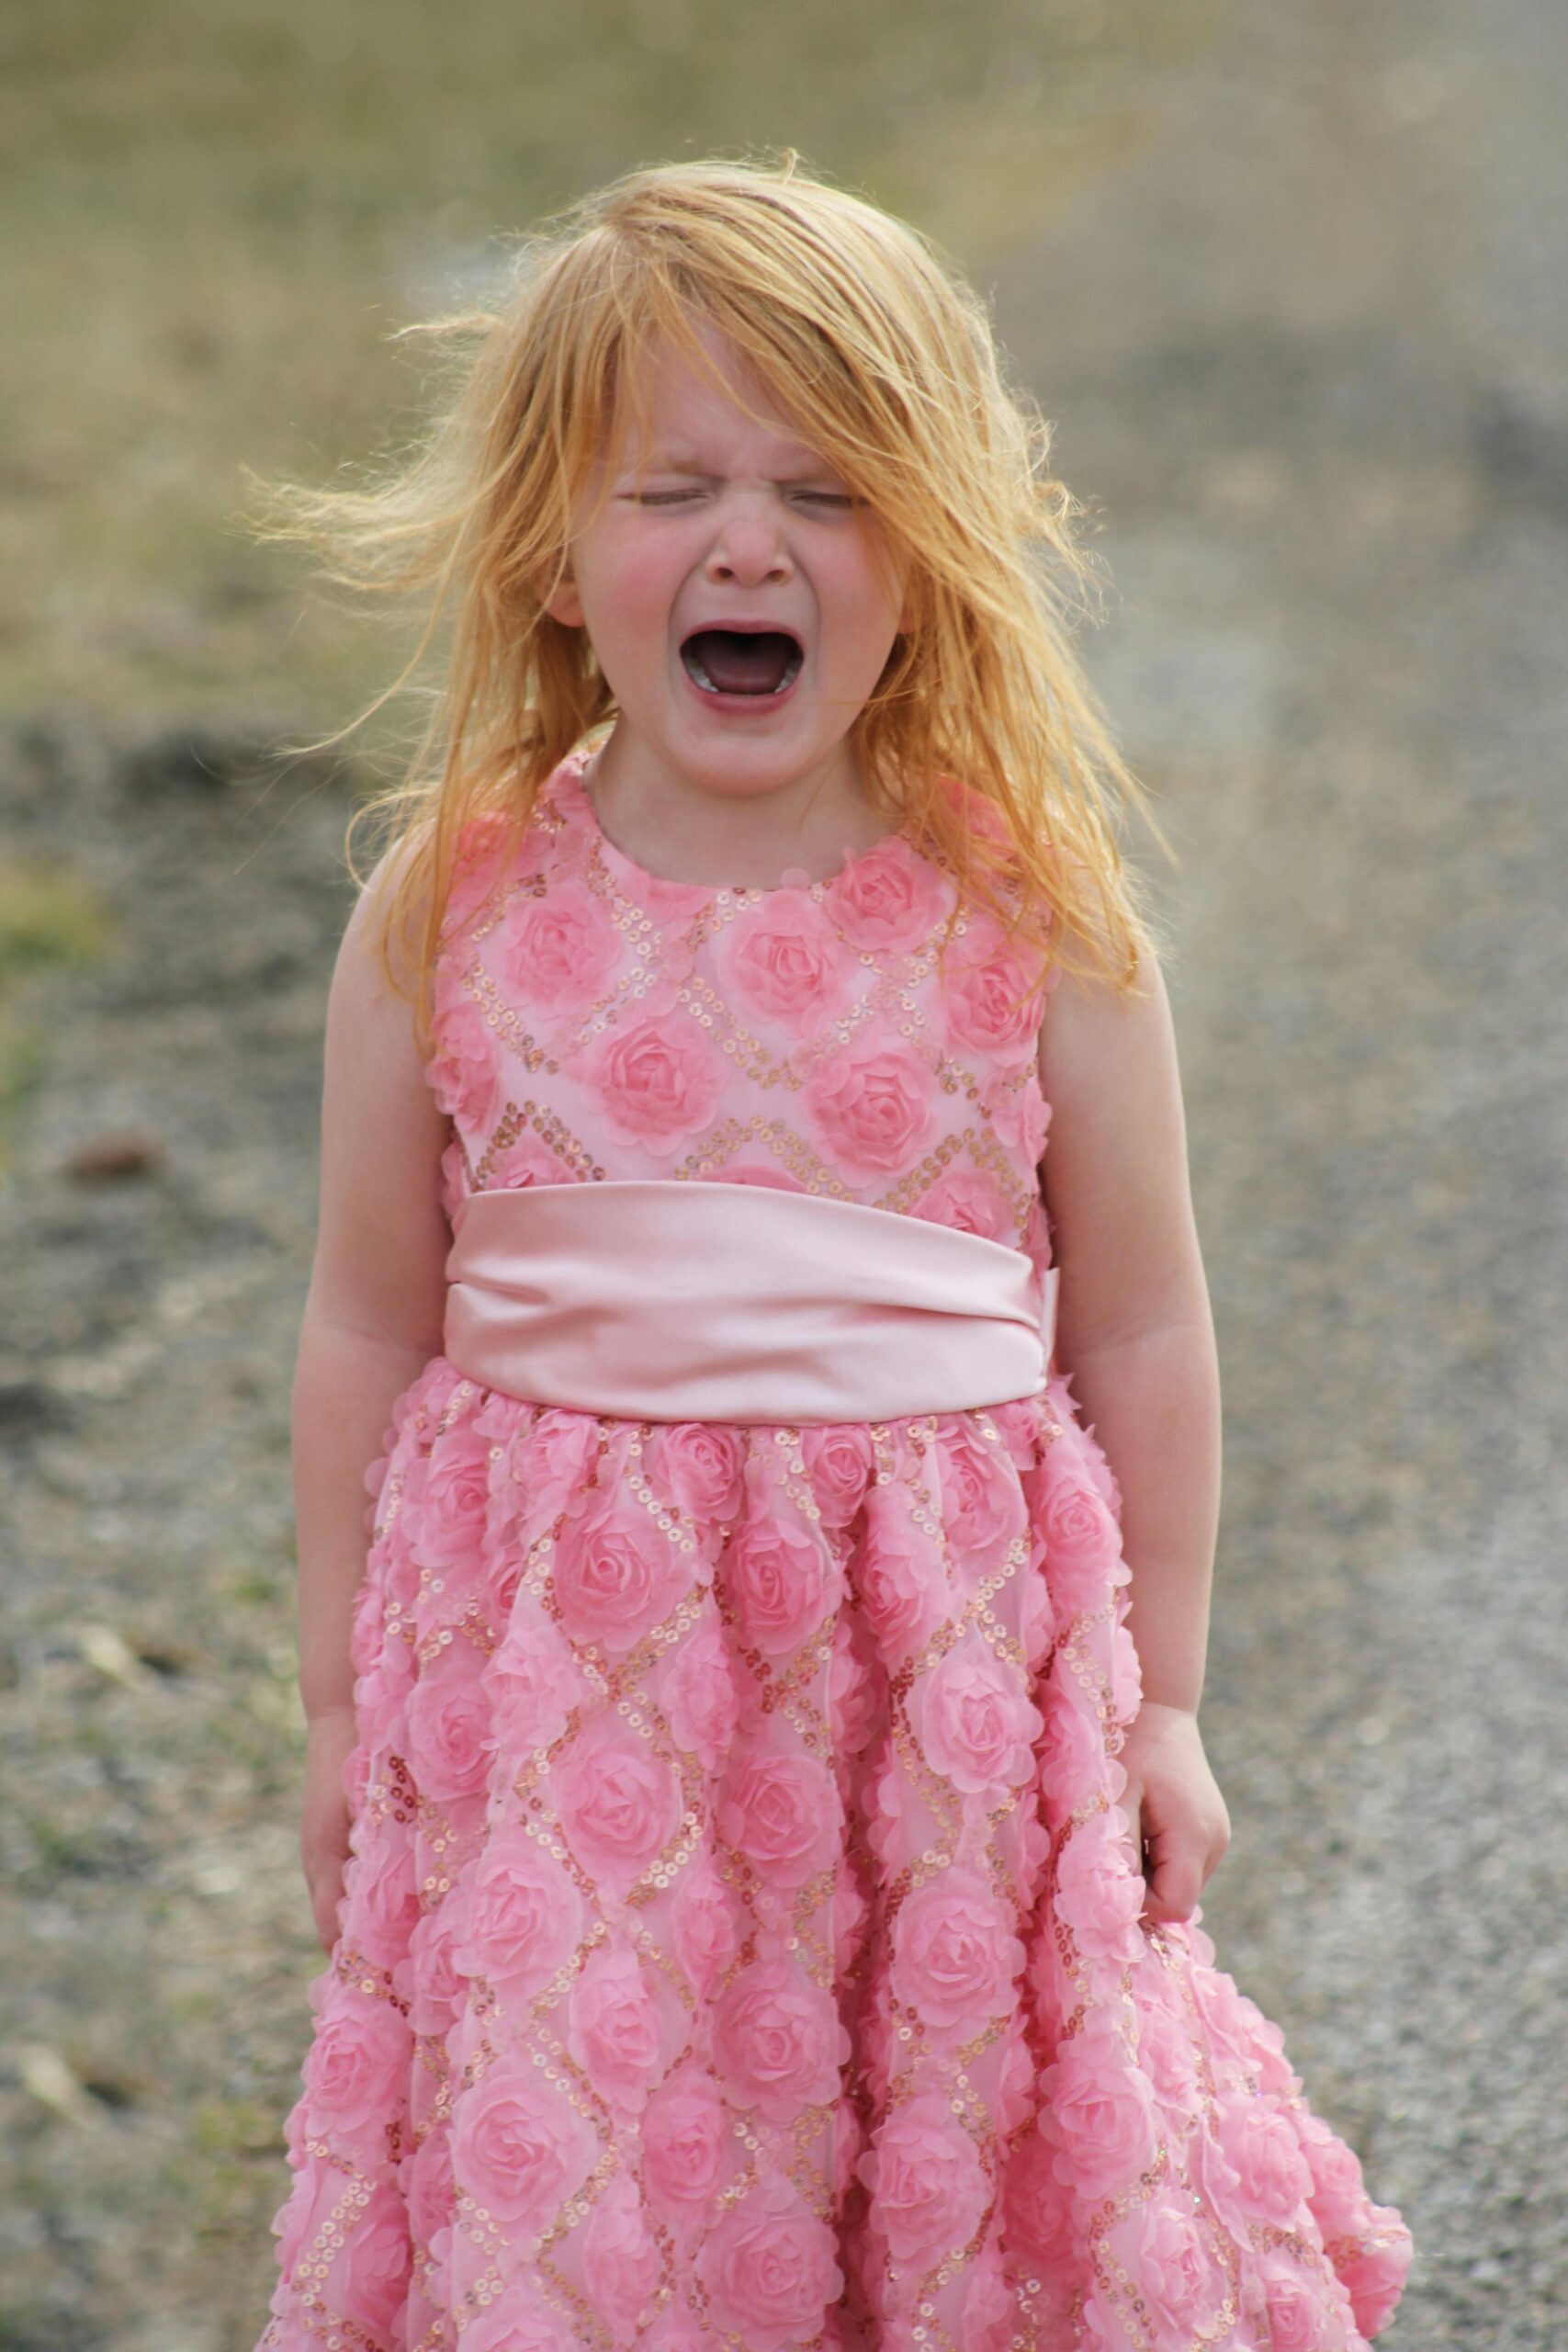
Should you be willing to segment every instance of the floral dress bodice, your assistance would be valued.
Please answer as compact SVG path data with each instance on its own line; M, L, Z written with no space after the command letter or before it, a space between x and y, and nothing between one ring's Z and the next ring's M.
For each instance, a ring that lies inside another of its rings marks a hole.
M478 831L454 888L436 977L430 1083L453 1128L442 1168L446 1214L467 1193L534 1184L640 1178L748 1183L819 1193L926 1218L1025 1250L1042 1270L1051 1256L1038 1172L1049 1118L1038 1075L1038 1031L1055 968L1031 991L1032 970L987 910L965 906L943 958L941 939L957 889L953 876L900 831L846 858L836 875L815 883L800 869L773 889L671 883L643 869L607 838L584 783L581 750L562 762L542 788L508 875L496 876Z

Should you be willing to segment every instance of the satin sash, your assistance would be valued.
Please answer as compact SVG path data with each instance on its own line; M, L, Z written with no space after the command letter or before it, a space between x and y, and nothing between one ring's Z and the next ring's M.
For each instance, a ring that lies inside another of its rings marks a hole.
M651 1179L556 1183L477 1193L458 1202L448 1259L444 1354L467 1377L529 1401L633 1420L828 1423L963 1410L1043 1394L1050 1367L1058 1270L1042 1275L1028 1254L984 1237L860 1203L743 1183Z

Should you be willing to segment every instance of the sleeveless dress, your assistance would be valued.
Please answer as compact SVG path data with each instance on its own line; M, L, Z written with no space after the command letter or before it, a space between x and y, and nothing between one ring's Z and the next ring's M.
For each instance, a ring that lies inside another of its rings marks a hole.
M358 1744L345 1770L353 1827L335 1948L309 1992L315 2023L287 2135L294 2188L275 2219L280 2273L258 2352L786 2352L1353 2351L1389 2319L1412 2257L1401 2215L1370 2201L1356 2156L1308 2108L1278 2030L1222 1972L1201 1922L1145 1927L1116 1751L1140 1698L1113 1472L1054 1365L1043 1395L980 1410L806 1426L609 1419L481 1387L438 1355L400 1399L368 1483L370 1546L353 1629ZM1008 1004L1030 978L980 909L938 967L954 877L901 830L815 884L798 871L773 890L677 886L646 873L602 833L577 752L554 771L505 872L478 830L466 844L437 976L431 1086L450 1124L444 1204L489 1188L650 1177L815 1192L967 1229L1050 1261L1039 1170L1049 1121L1035 1058L1049 989Z

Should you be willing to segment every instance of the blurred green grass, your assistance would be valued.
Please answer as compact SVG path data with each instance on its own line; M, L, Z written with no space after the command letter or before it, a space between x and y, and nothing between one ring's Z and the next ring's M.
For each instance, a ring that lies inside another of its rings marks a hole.
M1159 78L1208 42L1225 0L974 0L961 11L945 0L795 0L785 9L716 0L515 0L437 10L418 0L38 0L0 24L0 488L7 545L0 573L0 724L73 704L111 724L219 718L327 728L386 680L393 650L382 630L338 609L285 550L255 548L236 515L246 501L242 468L318 479L407 437L418 418L418 363L387 347L397 326L484 286L505 236L636 163L784 146L931 230L977 277L1152 128Z

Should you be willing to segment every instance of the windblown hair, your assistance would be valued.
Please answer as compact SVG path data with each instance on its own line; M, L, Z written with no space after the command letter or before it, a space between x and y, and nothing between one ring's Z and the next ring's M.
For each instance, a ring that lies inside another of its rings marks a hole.
M540 786L561 759L614 719L618 707L583 630L558 623L544 608L563 579L574 521L598 462L642 407L651 358L664 348L710 366L697 332L716 328L778 413L871 505L890 554L908 566L908 614L876 687L848 732L874 805L933 848L1020 948L1131 993L1156 937L1144 882L1117 846L1122 808L1134 805L1174 859L1081 672L1069 626L1096 577L1074 530L1085 509L1046 469L1052 429L1025 391L1010 381L981 300L929 239L866 200L804 171L791 148L776 162L695 161L632 171L521 237L506 300L402 329L433 339L446 366L434 413L417 447L355 489L262 484L264 513L245 517L265 539L303 542L328 557L325 577L353 590L428 599L424 634L400 675L326 745L339 741L406 684L453 599L450 664L408 776L365 801L347 828L350 872L359 822L379 820L388 874L378 939L389 978L394 929L427 1038L434 966L468 827L519 842Z

